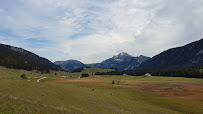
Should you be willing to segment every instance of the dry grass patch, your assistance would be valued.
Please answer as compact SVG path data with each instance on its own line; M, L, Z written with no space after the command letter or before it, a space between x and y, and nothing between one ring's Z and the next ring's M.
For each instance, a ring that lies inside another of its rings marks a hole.
M162 82L156 81L158 82L146 81L126 81L124 85L119 85L121 86L129 88L131 88L143 91L148 92L154 93L166 96L175 97L180 98L193 100L203 102L203 83L201 82Z

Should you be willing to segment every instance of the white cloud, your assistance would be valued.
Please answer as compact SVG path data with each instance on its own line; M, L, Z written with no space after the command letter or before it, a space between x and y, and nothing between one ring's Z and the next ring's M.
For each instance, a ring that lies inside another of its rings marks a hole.
M90 0L17 0L12 2L0 1L0 27L3 29L8 30L18 38L9 36L14 41L32 38L37 39L45 39L56 43L51 45L44 43L44 47L36 48L29 47L29 41L23 46L19 43L14 44L30 50L53 61L57 60L76 59L83 61L81 62L89 63L100 62L103 60L116 54L122 50L136 56L141 55L152 56L172 47L183 45L192 41L200 39L203 35L202 31L203 21L203 9L201 5L203 1L199 0L186 0L188 1L180 0L158 0L154 1L150 0L105 0L101 1L97 0L94 1ZM0 36L0 41L7 43L4 35L4 41Z

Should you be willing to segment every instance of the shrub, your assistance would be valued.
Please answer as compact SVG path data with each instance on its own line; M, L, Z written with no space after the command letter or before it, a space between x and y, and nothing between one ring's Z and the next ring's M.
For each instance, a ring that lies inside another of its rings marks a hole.
M89 74L82 74L81 78L82 77L89 77Z
M26 75L24 73L23 75L22 73L21 78L26 79L27 79Z

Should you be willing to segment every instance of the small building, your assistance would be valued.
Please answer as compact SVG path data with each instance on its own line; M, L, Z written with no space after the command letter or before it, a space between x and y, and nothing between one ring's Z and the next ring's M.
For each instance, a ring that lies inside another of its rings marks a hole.
M124 72L123 76L127 76L126 72L125 74Z
M148 77L152 75L150 73L146 73L144 76Z

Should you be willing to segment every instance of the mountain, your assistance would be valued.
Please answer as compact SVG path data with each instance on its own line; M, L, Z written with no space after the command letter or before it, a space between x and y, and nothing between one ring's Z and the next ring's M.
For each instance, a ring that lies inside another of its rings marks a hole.
M117 54L119 55L113 56L113 57L106 60L100 63L94 64L93 66L101 68L115 68L121 70L134 70L138 68L141 63L151 58L143 56L142 55L138 57L134 57L124 52L121 53Z
M138 64L140 64L150 59L150 57L146 57L146 56L141 55L138 57L136 57L138 62L140 63Z
M193 65L197 64L198 65L203 64L203 39L201 39L201 40L193 42L184 46L170 49L159 54L153 57L149 60L145 62L144 62L140 65L139 69L160 69L164 68L173 67Z
M58 66L54 64L50 61L44 58L38 56L33 53L32 53L21 48L11 46L2 44L0 44L0 65L9 68L21 69L28 70L37 70L41 71L58 70L62 70L61 67Z
M88 66L79 61L75 60L68 60L66 61L57 61L53 63L57 65L58 65L64 68L65 69L67 69L71 71L75 70L75 69L88 67Z

